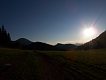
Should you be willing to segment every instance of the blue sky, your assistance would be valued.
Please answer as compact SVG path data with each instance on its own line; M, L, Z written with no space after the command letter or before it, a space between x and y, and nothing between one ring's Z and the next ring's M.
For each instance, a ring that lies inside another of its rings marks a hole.
M106 4L105 6L106 0L0 0L0 25L4 24L5 28L10 32L12 39L13 40L15 40L22 37L27 38L30 40L35 41L41 41L46 42L51 44L55 44L59 42L64 43L75 43L84 42L82 39L82 31L85 25L90 25L95 23L95 27L98 31L98 35L99 34L103 31L106 30Z

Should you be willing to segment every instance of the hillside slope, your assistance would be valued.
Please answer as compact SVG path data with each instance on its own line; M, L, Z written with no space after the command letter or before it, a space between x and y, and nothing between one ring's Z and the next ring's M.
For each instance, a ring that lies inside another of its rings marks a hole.
M80 49L95 49L106 48L106 31L105 31L102 33L96 38L78 47Z

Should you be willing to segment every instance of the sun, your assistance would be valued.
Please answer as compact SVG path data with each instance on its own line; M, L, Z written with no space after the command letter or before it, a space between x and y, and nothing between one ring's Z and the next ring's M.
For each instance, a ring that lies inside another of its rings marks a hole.
M90 28L85 28L83 31L83 35L85 38L89 38L89 39L94 37L96 33L96 29L93 27L88 27Z

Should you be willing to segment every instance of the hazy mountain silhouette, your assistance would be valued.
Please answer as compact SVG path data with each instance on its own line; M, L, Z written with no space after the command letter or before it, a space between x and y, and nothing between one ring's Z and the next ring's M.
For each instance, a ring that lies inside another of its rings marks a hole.
M58 43L54 46L57 48L61 50L68 50L75 49L77 46L73 44L64 44Z
M106 31L105 31L102 33L96 38L78 47L80 49L95 49L106 48Z
M32 43L31 41L25 38L21 38L15 41L16 42L22 45L28 45Z
M33 42L27 46L27 49L36 50L57 50L59 49L55 49L57 48L52 45L46 43L40 42Z
M105 31L102 33L96 38L80 46L78 46L74 44L63 44L59 43L55 45L54 46L46 43L40 42L32 42L29 40L25 38L21 38L15 41L11 41L11 39L10 35L6 30L3 25L2 25L0 29L0 47L16 48L20 49L24 49L37 50L65 50L80 49L78 50L82 49L86 49L84 50L89 49L93 49L106 48L106 31Z

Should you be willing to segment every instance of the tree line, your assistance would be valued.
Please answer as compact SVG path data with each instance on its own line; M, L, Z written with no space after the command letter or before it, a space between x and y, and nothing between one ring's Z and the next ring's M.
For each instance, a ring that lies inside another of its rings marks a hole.
M11 41L10 33L6 31L6 28L5 30L4 26L3 24L0 28L0 47L3 47L8 46Z

